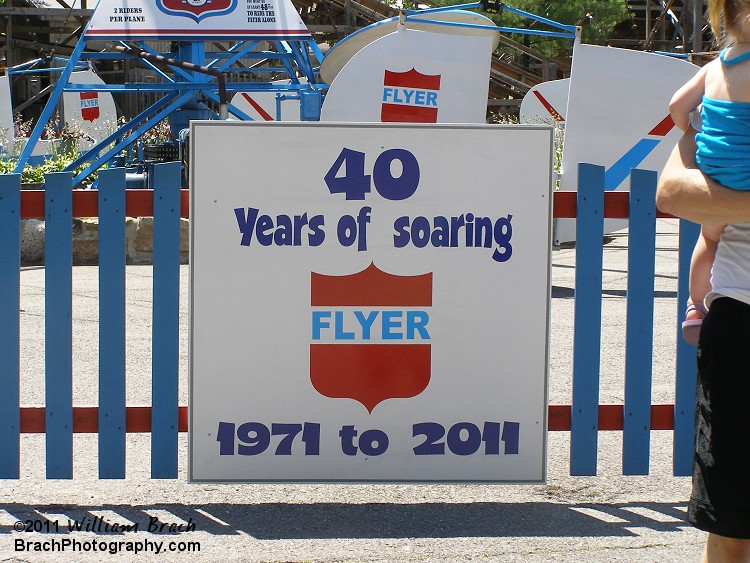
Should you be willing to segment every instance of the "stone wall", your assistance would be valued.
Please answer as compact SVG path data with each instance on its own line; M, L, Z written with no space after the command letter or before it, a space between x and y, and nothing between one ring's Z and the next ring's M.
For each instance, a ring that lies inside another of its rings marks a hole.
M140 218L126 218L126 259L128 264L148 264L152 262L153 250L153 217L144 217ZM98 263L98 221L95 217L84 219L73 219L73 265L90 265ZM44 263L44 247L45 227L44 220L26 219L21 221L21 262L22 266L39 265ZM187 219L181 219L180 231L180 245L181 263L188 263L189 239L189 223Z

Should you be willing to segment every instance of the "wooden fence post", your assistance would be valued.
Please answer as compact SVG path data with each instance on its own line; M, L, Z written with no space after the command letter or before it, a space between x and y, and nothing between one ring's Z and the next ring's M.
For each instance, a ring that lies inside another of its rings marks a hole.
M680 220L677 313L677 345L674 420L673 474L677 476L691 476L694 449L695 423L695 396L697 371L696 360L696 348L687 344L682 337L680 325L685 318L686 305L689 294L688 284L690 260L701 226L685 220Z
M602 301L602 254L604 215L604 167L587 164L579 164L579 181L577 201L576 242L574 351L573 364L573 396L572 401L570 471L571 475L595 475L597 463L599 386Z
M181 162L155 165L153 261L154 265L153 288L152 387L152 478L176 478L178 473L178 397L179 375L179 288L180 264Z
M0 179L0 286L3 292L0 303L0 479L17 479L20 475L20 397L19 392L20 370L20 197L20 175L2 175Z
M72 353L72 173L60 172L47 175L45 180L45 353L46 437L46 476L51 479L71 479L73 475Z
M126 257L125 168L116 168L101 171L99 175L98 209L99 279L99 400L98 423L99 477L103 479L125 479L126 427L126 383L125 370L126 362L125 273Z
M655 199L657 175L654 171L632 170L629 213L628 251L625 382L623 435L623 475L647 475L649 471L651 415L651 399L653 359L655 250L656 238L656 212Z

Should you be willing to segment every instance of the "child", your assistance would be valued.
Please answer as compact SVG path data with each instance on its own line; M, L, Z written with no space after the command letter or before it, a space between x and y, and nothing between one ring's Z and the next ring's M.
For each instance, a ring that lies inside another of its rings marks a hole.
M691 125L691 113L700 108L701 130L696 135L696 160L699 168L708 176L730 189L750 190L750 0L709 0L709 17L713 34L719 39L723 27L726 33L725 43L730 45L720 53L719 58L702 67L695 76L675 93L669 107L672 119L679 128L686 132ZM690 271L690 295L685 321L682 326L683 335L688 344L697 345L702 322L707 312L704 301L711 290L711 270L724 225L702 225L701 234L693 253Z

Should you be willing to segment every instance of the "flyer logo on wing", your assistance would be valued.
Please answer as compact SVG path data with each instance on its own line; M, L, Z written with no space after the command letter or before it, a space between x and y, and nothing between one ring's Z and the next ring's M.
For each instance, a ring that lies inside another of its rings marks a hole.
M431 370L431 346L429 322L432 304L432 273L415 276L401 276L385 273L372 264L360 273L342 276L333 276L311 273L311 308L312 342L310 346L310 377L313 386L321 395L332 398L349 398L358 401L370 412L380 403L390 398L412 398L425 390L430 380Z
M381 116L381 122L437 123L441 75L425 75L412 68L410 71L400 73L385 70Z
M82 117L85 121L94 121L100 117L100 113L98 93L96 92L80 92L80 105Z

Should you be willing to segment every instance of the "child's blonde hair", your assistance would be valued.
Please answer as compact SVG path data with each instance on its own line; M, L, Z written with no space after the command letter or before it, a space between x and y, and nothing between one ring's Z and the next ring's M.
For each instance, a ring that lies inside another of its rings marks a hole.
M732 40L737 40L741 34L741 28L744 20L750 17L750 0L709 0L709 20L712 31L716 39L720 43L725 43Z

